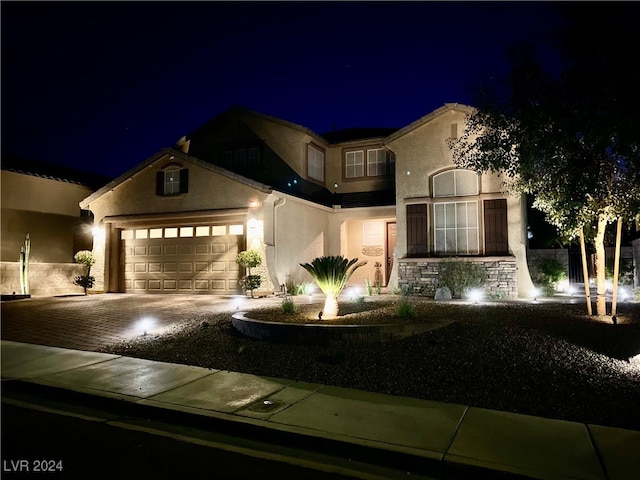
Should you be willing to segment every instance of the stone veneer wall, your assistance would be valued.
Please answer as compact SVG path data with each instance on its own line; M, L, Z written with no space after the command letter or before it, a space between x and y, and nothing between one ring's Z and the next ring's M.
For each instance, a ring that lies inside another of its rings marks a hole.
M73 263L39 263L29 262L29 284L31 296L49 296L71 294L79 294L83 293L82 287L74 285L74 281L75 277L84 273L84 266ZM19 262L0 262L1 293L5 295L14 293L21 294L19 275Z
M518 294L517 269L515 257L481 257L455 258L404 258L398 260L398 285L401 290L407 289L413 294L433 297L437 288L441 286L438 281L440 266L442 262L453 261L464 261L482 264L486 271L486 278L484 286L485 295L491 297L517 298Z

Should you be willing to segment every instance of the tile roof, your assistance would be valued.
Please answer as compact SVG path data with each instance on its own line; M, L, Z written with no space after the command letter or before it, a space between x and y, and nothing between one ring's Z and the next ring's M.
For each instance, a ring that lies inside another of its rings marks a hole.
M35 160L21 158L8 154L3 154L1 161L1 170L44 178L62 182L80 185L96 190L112 180L111 178L103 175L88 172L69 167L66 167Z

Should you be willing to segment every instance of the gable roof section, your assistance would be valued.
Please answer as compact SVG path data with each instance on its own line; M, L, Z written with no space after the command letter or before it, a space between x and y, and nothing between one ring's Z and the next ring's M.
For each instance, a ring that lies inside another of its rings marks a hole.
M271 187L255 181L225 169L179 151L172 148L166 148L161 150L133 168L123 174L86 198L80 204L81 208L85 208L92 202L114 189L124 182L138 174L146 168L167 155L174 157L174 159L187 163L191 163L251 187L267 193L272 191Z
M74 184L88 187L92 190L96 190L113 179L103 175L92 173L69 167L51 164L45 162L17 157L9 154L2 154L2 160L1 169L6 171L53 180L61 182Z
M470 114L474 111L473 107L457 103L446 103L445 105L424 116L390 135L385 139L385 143L391 142L415 130L421 126L426 124L445 113L452 111L459 111L466 114Z

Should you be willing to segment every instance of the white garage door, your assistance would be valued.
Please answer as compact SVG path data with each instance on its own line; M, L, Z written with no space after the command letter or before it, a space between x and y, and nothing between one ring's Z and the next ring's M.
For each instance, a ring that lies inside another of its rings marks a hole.
M230 225L188 226L139 228L122 231L121 237L123 242L125 291L132 293L185 293L234 294L242 292L239 284L240 272L235 260L243 244L243 225Z

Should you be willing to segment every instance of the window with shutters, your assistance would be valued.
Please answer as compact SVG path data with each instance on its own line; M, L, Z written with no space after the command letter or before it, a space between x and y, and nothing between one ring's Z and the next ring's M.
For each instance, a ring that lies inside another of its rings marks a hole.
M188 192L188 169L173 165L165 167L162 171L157 172L156 181L156 194L160 196L173 196Z

